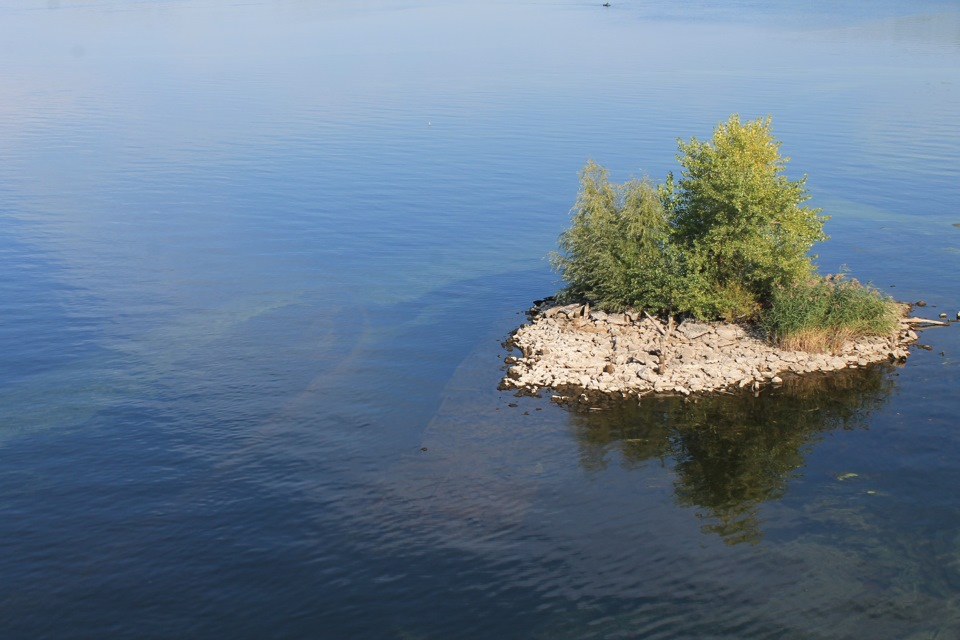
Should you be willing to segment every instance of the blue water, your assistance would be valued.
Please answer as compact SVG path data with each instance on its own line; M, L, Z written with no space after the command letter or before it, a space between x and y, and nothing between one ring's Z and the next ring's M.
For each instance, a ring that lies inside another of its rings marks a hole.
M929 329L905 366L856 370L753 395L659 400L583 414L497 391L505 340L531 302L559 287L547 261L575 197L578 170L592 157L619 179L646 173L658 181L675 168L676 137L705 136L732 112L748 118L771 114L792 178L806 173L814 204L832 216L817 260L825 273L845 269L904 301L926 300L926 316L960 311L960 15L954 2L612 2L453 2L385 0L348 5L292 0L7 1L0 14L0 638L952 638L960 634L960 328Z

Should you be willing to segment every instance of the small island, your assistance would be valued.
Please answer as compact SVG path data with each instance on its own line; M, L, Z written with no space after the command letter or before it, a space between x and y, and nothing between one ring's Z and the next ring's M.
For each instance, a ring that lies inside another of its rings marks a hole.
M504 358L509 368L500 388L535 394L544 389L556 390L555 400L562 403L592 405L602 401L637 398L651 393L685 395L720 392L735 389L758 391L764 385L780 385L784 376L862 367L880 362L902 362L907 358L909 345L918 339L917 326L940 323L919 318L901 318L895 331L887 336L861 336L823 353L777 347L753 327L729 323L706 323L690 318L673 327L652 316L635 312L607 313L583 304L558 305L553 299L539 301L528 312L532 322L518 329L506 343L520 355Z
M655 186L646 178L611 184L604 168L590 161L584 169L570 227L560 235L560 249L551 260L567 284L556 296L536 302L528 312L531 323L520 327L505 344L521 353L504 358L509 367L500 387L530 393L553 388L556 401L584 404L643 396L650 393L690 395L781 384L783 375L800 375L905 359L921 325L946 323L907 317L910 308L845 275L818 275L810 251L816 242L824 241L822 210L807 207L806 177L791 182L783 173L788 159L780 155L780 144L772 135L770 117L744 122L736 114L717 126L710 141L678 141L681 174Z

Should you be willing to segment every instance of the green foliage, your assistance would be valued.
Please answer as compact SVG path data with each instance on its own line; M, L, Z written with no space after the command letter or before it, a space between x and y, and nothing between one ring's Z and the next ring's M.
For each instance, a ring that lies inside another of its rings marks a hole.
M801 205L808 200L804 178L791 182L783 174L788 159L780 155L780 144L772 135L770 117L742 123L736 114L716 127L711 142L702 142L693 137L689 142L678 141L680 153L678 159L683 169L679 181L671 173L659 190L671 219L673 242L682 247L714 295L705 305L716 315L730 320L754 318L774 288L802 280L814 272L809 252L815 242L825 239L819 210Z
M888 335L896 329L901 312L899 305L873 288L862 285L854 279L847 279L841 275L814 278L774 289L770 303L761 314L760 323L770 337L786 348L809 351L821 351L837 348L853 336L872 335Z
M560 236L560 251L552 260L566 281L565 296L587 298L607 310L631 306L672 313L684 313L707 319L720 317L729 320L754 319L776 286L786 286L810 276L814 270L808 252L816 240L824 239L819 211L802 205L807 199L805 180L789 181L783 174L786 159L780 156L778 142L772 137L769 118L742 123L736 115L718 126L710 142L679 141L681 178L677 181L672 174L655 190L646 179L611 185L605 169L590 161L583 171L571 227Z
M590 161L581 174L580 190L573 211L572 226L561 235L559 244L563 252L551 255L553 263L569 284L563 293L568 297L589 299L600 308L613 309L628 306L659 308L668 302L664 295L667 279L667 220L654 187L646 180L632 180L621 185L608 182L606 170Z
M560 252L552 255L552 261L567 283L562 298L588 300L600 308L614 311L629 307L660 313L690 315L704 320L757 321L778 341L818 349L836 346L851 335L886 334L896 326L897 305L853 280L817 277L809 252L815 242L826 239L820 210L803 205L809 199L803 178L791 182L784 174L787 158L780 155L780 143L773 138L770 117L742 123L736 114L717 126L710 141L679 141L680 179L669 174L666 182L655 187L646 179L611 184L606 170L591 160L582 171L578 197L572 212L572 226L560 235Z

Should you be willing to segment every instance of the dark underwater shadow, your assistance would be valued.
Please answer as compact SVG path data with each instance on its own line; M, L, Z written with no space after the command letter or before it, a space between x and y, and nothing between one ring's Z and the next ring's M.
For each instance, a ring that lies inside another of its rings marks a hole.
M865 368L787 379L782 387L769 389L756 396L750 393L725 394L686 399L677 397L645 398L639 403L622 404L601 412L577 413L571 416L580 450L580 464L589 471L604 468L613 453L626 468L638 468L654 458L675 471L674 497L678 505L697 508L699 517L704 519L703 532L719 534L729 544L758 543L763 537L759 508L764 502L778 499L785 493L790 479L798 476L812 445L829 431L866 428L870 414L881 407L895 388L891 365L878 365Z

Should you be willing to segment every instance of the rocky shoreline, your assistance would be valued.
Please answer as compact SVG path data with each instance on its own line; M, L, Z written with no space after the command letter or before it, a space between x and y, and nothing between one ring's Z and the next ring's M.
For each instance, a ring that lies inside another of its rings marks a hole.
M763 386L782 384L784 376L862 367L876 363L905 361L909 354L909 346L919 338L915 330L922 324L946 324L919 318L903 318L896 334L885 337L867 337L845 343L841 349L827 354L777 349L747 326L686 320L675 326L644 313L607 313L591 309L588 304L557 305L549 299L537 302L527 313L531 322L519 328L504 344L511 351L518 350L521 354L507 356L503 361L509 366L499 388L534 395L547 388L557 392L554 401L587 404L604 400L637 398L650 394L690 395L742 389L757 391Z

